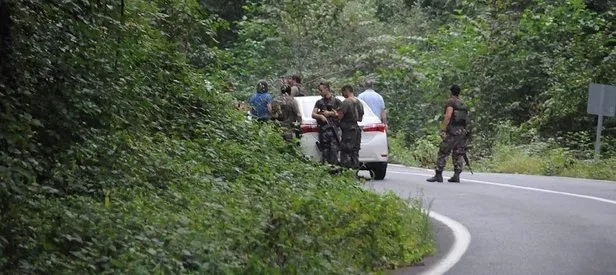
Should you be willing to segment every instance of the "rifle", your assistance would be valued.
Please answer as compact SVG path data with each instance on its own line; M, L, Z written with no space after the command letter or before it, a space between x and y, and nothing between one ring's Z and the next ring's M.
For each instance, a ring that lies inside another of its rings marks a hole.
M467 127L466 131L466 141L464 153L463 157L468 168L472 175L473 173L472 168L471 168L469 159L468 158L467 153L468 149L472 148L473 147L468 145L472 138L471 130L469 128L471 127Z
M466 153L467 151L468 153L468 149L470 149L473 147L469 145L466 145L464 147L464 155L461 156L464 157L464 162L466 163L466 167L467 165L469 171L471 171L471 176L473 173L473 168L471 168L471 164ZM468 139L470 139L470 132L467 132L466 136L467 138L467 144L468 144Z
M330 123L330 119L327 119L327 124L332 132L339 147L340 145L341 147L341 142L340 138L335 130L335 129L331 122ZM316 143L318 150L321 151L322 151L322 146L318 140ZM323 112L323 110L319 110L319 114Z
M473 173L472 168L471 168L469 160L467 155L466 152L465 152L463 156L465 162L471 173L472 175Z

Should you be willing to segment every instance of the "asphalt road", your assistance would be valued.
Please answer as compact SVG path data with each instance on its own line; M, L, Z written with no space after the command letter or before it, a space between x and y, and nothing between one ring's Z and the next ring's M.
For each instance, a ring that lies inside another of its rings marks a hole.
M429 183L424 180L434 172L428 170L390 166L385 180L369 182L366 186L378 192L392 191L404 198L421 196L431 210L448 217L465 226L470 234L470 243L459 261L445 274L616 274L616 182L599 181L567 178L501 174L463 173L461 183ZM435 223L436 236L440 254L426 261L427 266L434 265L456 241L441 223ZM399 270L394 274L416 274L426 270L425 266ZM444 176L449 177L452 173L445 172Z

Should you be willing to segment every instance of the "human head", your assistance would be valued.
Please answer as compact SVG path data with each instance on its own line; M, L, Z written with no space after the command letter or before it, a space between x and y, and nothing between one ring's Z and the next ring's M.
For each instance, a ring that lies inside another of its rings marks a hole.
M452 95L457 97L458 96L459 96L461 90L459 86L456 84L455 84L451 86L450 90Z
M292 75L294 76L291 76L291 83L292 85L296 85L301 84L301 80L300 76L296 75Z
M365 89L372 89L373 87L373 85L372 80L368 79L364 80L364 81L363 85Z
M266 81L262 80L258 82L257 87L257 92L262 93L264 93L268 91L268 85Z
M354 91L351 85L346 85L341 89L342 95L346 98L347 98L352 95L353 95Z
M322 97L328 97L330 94L331 96L330 85L328 82L324 81L323 81L319 83L318 88L319 92Z
M281 94L286 95L284 94L289 95L291 94L291 86L285 84L281 86Z

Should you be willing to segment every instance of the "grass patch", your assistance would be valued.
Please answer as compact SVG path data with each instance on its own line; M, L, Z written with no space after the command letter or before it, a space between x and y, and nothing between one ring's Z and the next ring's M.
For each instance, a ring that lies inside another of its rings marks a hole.
M576 159L571 152L549 143L537 142L532 144L519 146L507 145L498 145L491 157L478 160L471 164L474 171L521 174L555 176L559 176L616 181L616 158L604 159L597 161ZM391 162L427 168L434 168L434 164L438 150L438 143L431 138L420 139L408 149L402 143L402 137L390 137ZM450 157L445 168L449 170L453 169Z

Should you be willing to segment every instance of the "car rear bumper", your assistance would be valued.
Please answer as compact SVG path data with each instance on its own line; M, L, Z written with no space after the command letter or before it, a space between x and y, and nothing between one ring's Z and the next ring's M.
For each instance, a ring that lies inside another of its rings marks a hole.
M360 163L388 163L388 147L387 138L385 134L373 137L367 142L362 142L360 147L359 158ZM318 135L314 134L306 134L301 137L300 143L303 151L306 156L316 161L321 161L321 153L318 149L316 143L318 140Z

